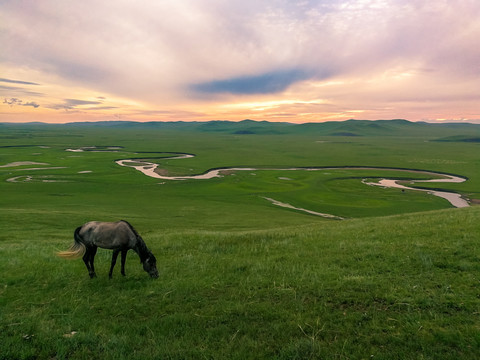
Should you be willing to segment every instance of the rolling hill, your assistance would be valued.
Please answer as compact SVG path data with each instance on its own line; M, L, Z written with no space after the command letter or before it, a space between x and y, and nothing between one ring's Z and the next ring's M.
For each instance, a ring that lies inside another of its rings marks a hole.
M40 128L45 126L56 127L60 126L74 128L90 128L94 127L105 128L120 128L170 130L211 133L245 135L283 135L294 134L299 135L303 134L323 136L392 136L425 137L433 138L438 137L438 141L460 141L477 142L480 137L480 124L464 123L440 123L412 122L404 119L382 120L358 120L352 119L344 121L333 121L314 123L304 123L298 124L294 123L259 121L247 119L238 122L222 120L216 120L205 122L191 122L183 121L165 122L161 121L149 122L123 121L80 122L61 124L30 123L24 124L0 123L4 127L22 127L26 126Z

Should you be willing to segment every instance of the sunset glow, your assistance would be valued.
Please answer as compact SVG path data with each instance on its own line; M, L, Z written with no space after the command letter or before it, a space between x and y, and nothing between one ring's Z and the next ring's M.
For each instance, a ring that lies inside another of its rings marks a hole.
M330 120L403 118L413 121L457 121L480 122L480 2L475 0L439 1L362 0L250 1L185 0L167 1L145 0L136 2L123 0L113 2L99 1L8 0L0 2L0 122L58 122L119 120L154 121L260 120L298 122L318 122Z

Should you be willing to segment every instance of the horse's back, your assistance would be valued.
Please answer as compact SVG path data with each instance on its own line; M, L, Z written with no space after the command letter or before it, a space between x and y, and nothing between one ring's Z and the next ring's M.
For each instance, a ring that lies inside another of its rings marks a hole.
M95 246L108 249L126 249L134 247L136 242L136 237L128 224L125 221L111 222L91 221L84 224L81 228L80 233L86 245Z

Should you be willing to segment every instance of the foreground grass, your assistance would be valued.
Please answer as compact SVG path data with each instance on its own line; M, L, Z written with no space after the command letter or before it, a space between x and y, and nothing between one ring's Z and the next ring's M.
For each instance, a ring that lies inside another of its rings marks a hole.
M9 225L1 223L0 241L0 359L132 359L161 358L180 359L219 358L242 359L250 358L305 359L473 359L480 352L479 291L480 252L478 245L480 207L389 217L327 222L265 231L232 232L178 231L161 232L156 224L143 223L137 228L156 255L161 278L153 281L143 272L136 256L130 252L127 262L127 278L121 277L117 268L113 280L107 280L110 252L101 249L97 257L98 279L90 280L81 260L68 261L55 257L54 252L70 245L72 225L46 219L53 214L2 213L3 218L9 217Z

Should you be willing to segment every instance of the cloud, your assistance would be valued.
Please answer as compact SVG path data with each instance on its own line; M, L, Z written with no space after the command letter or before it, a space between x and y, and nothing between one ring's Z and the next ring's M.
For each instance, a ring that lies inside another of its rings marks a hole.
M285 90L291 85L295 83L309 78L310 76L307 72L301 69L292 69L290 70L282 70L251 76L241 76L223 80L216 80L193 85L192 88L195 92L211 94L219 93L242 94L267 94L278 93Z
M40 105L38 103L31 101L27 102L23 102L23 100L16 98L11 98L7 99L5 98L3 102L5 104L12 106L30 106L36 108L38 108Z
M42 93L28 90L28 89L17 87L0 85L0 94L2 94L6 96L13 96L11 95L20 96L42 97L46 94Z
M120 107L112 106L97 106L99 107L94 107L84 108L84 110L106 110L117 109Z
M3 103L11 106L22 104L20 103L23 101L17 98L11 98L9 99L4 99Z
M439 107L444 102L434 99L458 99L477 92L480 87L480 48L477 44L480 37L480 2L475 0L447 1L415 0L347 0L257 1L180 0L172 1L143 0L140 4L126 0L118 0L113 7L109 2L89 0L70 2L40 1L0 1L2 43L2 56L0 60L1 82L7 85L21 85L7 96L22 98L36 82L11 79L41 79L42 89L55 89L56 99L51 100L51 107L61 109L100 108L103 100L98 94L107 94L109 99L124 99L154 112L157 107L171 111L194 110L211 113L201 107L219 104L237 97L258 97L258 101L270 101L272 95L308 101L325 97L334 105L346 111L360 107L390 109L392 117L415 114L397 101L404 98L422 99L428 94ZM474 109L479 107L471 100L463 103L449 101L449 109ZM95 100L99 103L69 101L63 97L82 97ZM327 79L338 84L334 86L319 86ZM72 95L64 95L66 91L72 91Z
M21 104L23 100L19 100L16 96L24 96L41 97L45 94L34 91L28 89L23 87L3 85L0 85L0 94L11 97L9 99L5 99L4 103L11 105L31 106L36 108L40 106L37 103L33 101ZM39 86L40 84L33 82L20 80L16 80L4 78L0 78L0 83Z
M40 84L32 82L17 80L8 79L4 78L0 78L0 82L12 83L16 84L31 85L40 85Z
M91 105L100 105L104 103L100 101L83 100L77 99L64 99L62 103L51 105L47 107L57 110L63 109L65 110L69 110L77 108L78 106ZM88 110L94 108L83 108L83 110Z
M27 102L21 105L26 106L30 106L36 108L38 108L40 105L35 102L31 101L29 102Z
M81 100L78 99L65 99L65 105L73 107L77 106L88 105L95 105L102 104L102 102L100 101Z

